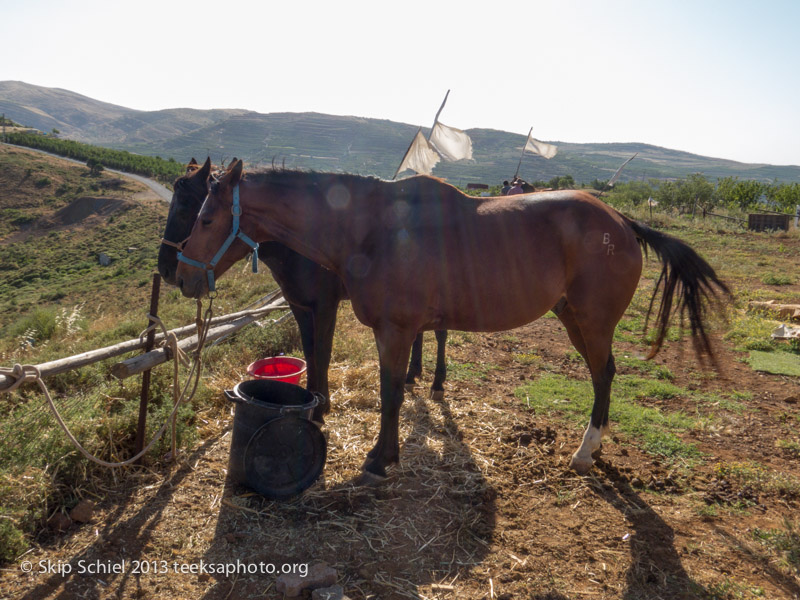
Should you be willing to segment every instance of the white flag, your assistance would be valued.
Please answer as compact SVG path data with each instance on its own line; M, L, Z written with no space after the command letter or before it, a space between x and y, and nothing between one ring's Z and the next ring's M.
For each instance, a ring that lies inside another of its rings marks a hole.
M619 177L624 167L638 155L638 151L630 158L623 163L617 170L613 175L606 185L609 187L615 183Z
M435 165L440 161L440 157L430 145L420 129L415 137L404 158L397 171L397 174L408 169L410 169L418 173L430 175Z
M540 155L547 159L549 159L555 156L557 152L557 147L553 145L541 142L533 138L529 135L523 152L526 150L535 154Z
M472 159L472 142L468 135L464 132L458 129L447 126L437 121L430 136L430 142L443 158L448 161L455 161L465 159Z

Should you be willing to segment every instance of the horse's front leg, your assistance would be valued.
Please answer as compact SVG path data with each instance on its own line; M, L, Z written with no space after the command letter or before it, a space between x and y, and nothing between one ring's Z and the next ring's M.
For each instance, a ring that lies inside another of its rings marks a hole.
M364 475L386 478L386 467L390 464L399 462L399 415L404 396L404 384L411 347L416 334L416 329L403 330L393 325L383 328L375 328L375 335L379 354L380 368L381 418L378 439L374 447L369 453L363 467Z
M312 311L314 328L313 335L313 357L315 368L315 388L311 391L318 391L324 398L324 402L314 410L313 420L324 423L323 415L330 411L329 369L332 353L332 348L339 302L338 298L321 298Z

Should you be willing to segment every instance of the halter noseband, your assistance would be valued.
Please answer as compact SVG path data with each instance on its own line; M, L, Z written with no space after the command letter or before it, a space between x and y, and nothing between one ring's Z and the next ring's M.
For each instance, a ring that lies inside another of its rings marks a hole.
M205 263L186 257L183 253L182 249L183 245L188 239L175 246L179 249L177 260L198 268L203 269L207 272L209 292L215 292L215 281L213 271L216 265L237 237L253 250L252 269L253 273L258 273L258 252L259 244L255 242L249 237L241 231L239 224L240 217L242 213L239 198L239 187L237 183L233 190L233 203L231 208L231 212L233 216L232 230L220 248L209 263Z

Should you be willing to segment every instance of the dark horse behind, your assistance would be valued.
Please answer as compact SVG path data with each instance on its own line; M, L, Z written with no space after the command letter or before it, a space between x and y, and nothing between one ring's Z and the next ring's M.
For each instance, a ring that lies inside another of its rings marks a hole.
M374 330L380 361L381 425L377 440L364 465L365 474L383 478L387 466L399 460L399 415L406 367L416 332L433 329L497 331L520 327L553 309L590 369L595 401L584 437L570 464L579 473L587 473L609 425L610 391L615 372L612 344L615 328L631 301L641 277L643 247L654 250L663 265L653 298L662 291L656 314L657 330L651 356L662 346L672 315L688 316L696 351L713 356L706 325L706 311L713 303L726 301L731 294L710 265L684 242L633 221L584 191L565 191L476 199L435 178L420 176L394 182L350 175L275 171L244 175L242 162L237 160L210 190L182 253L187 260L207 264L233 230L232 207L240 207L239 228L254 241L277 241L336 273L344 281L357 319ZM182 261L177 268L177 282L185 296L198 298L208 293L207 272ZM233 244L213 270L216 277L247 254L247 246Z
M300 331L303 354L307 364L307 388L329 398L328 374L338 307L341 301L348 298L347 292L338 276L280 243L266 242L259 245L258 258L267 265L289 304ZM188 165L185 175L175 181L173 195L158 257L158 268L163 280L175 286L175 273L177 265L177 253L182 241L189 236L207 193L207 183L213 172L210 158L201 166L193 158ZM447 331L435 331L438 345L436 366L431 392L434 397L443 394L446 372L445 349ZM415 341L405 384L411 389L422 371L422 333ZM314 420L321 421L329 406L328 402L315 409Z

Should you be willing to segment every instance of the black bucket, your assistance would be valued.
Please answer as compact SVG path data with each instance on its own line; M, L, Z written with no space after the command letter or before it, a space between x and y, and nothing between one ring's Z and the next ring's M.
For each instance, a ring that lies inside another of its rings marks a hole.
M324 398L293 384L268 380L249 380L237 384L233 390L225 390L224 395L236 405L229 461L229 472L232 482L242 484L269 498L277 499L293 496L310 487L322 472L326 458L326 441L318 426L310 420L314 409Z

